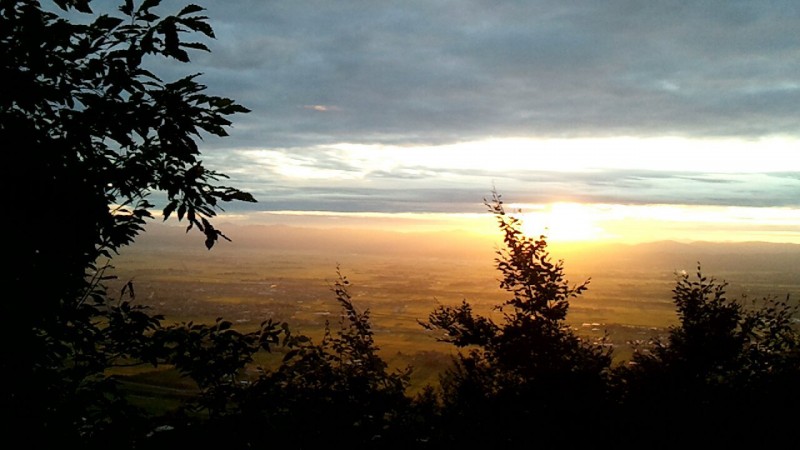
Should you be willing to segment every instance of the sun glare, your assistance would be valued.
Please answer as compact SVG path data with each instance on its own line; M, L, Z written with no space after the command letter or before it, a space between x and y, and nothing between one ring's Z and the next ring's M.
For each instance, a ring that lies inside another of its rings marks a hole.
M591 206L577 203L568 203L560 202L541 206L534 210L522 213L519 217L523 222L523 232L530 237L546 236L548 240L562 242L587 241L596 240L602 238L605 231L597 225L595 214Z

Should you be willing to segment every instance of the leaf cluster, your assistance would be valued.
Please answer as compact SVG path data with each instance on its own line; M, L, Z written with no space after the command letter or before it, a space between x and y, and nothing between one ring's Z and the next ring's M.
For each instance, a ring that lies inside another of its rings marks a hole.
M89 23L78 23L40 6L38 0L0 2L0 48L5 56L0 70L6 86L0 94L0 134L4 142L19 144L19 165L10 184L15 208L22 218L19 229L58 234L58 229L48 229L54 220L62 223L61 230L76 230L68 237L78 249L62 252L77 261L70 261L77 269L128 244L141 232L153 206L146 198L154 191L166 193L165 220L176 211L179 220L185 219L204 233L210 249L222 234L208 222L223 201L255 201L249 193L216 184L225 176L203 167L197 142L203 135L226 136L231 123L227 116L248 111L230 99L207 95L197 73L166 82L146 66L155 56L188 63L190 50L208 51L207 45L184 38L196 34L208 38L215 37L201 6L189 5L173 15L161 15L157 9L160 1L123 2L117 15L94 15L90 1L57 1L57 7L91 17ZM35 247L31 232L27 252L50 254L48 247L57 248L57 239ZM51 205L50 217L41 215L43 201Z

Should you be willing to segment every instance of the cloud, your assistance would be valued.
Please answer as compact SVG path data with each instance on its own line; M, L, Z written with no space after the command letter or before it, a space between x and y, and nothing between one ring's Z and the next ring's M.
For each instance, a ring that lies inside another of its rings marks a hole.
M762 174L724 175L698 177L685 173L674 173L630 171L607 171L592 173L525 172L504 174L500 177L473 171L456 171L447 175L452 177L459 175L474 181L470 184L442 180L438 174L408 176L402 171L391 175L379 173L372 177L338 183L309 179L302 183L254 183L251 188L259 203L231 205L231 210L245 209L267 211L291 210L302 211L367 212L399 213L416 212L477 213L483 212L482 199L487 196L494 185L508 198L520 203L543 203L566 201L589 203L642 205L649 204L663 204L799 208L800 179L787 182L785 178ZM382 182L375 186L375 178Z
M318 112L326 112L335 111L339 109L335 106L323 105L303 105L304 110L305 109L310 110Z
M481 212L481 201L494 183L508 197L530 202L561 200L639 204L661 203L800 207L797 148L787 144L774 151L763 140L776 136L800 143L800 3L793 1L574 1L399 0L386 2L302 0L279 2L233 0L205 4L218 38L209 43L212 53L195 53L191 65L159 65L158 73L182 75L199 71L211 94L233 97L253 112L235 116L228 139L208 138L200 144L210 166L231 176L230 184L254 192L260 203L231 205L230 209L408 212ZM579 141L606 137L648 141L635 152L620 151L611 144L578 151L543 141ZM486 143L509 137L542 141L507 153ZM161 9L177 11L184 1L165 0ZM467 150L446 150L469 142L481 144ZM646 139L686 138L654 145ZM597 155L617 160L617 165L604 163ZM572 155L561 162L554 156Z
M195 57L195 64L213 90L243 101L254 112L237 122L245 126L234 133L228 145L291 146L331 142L442 143L496 136L592 136L605 135L760 136L778 134L797 135L800 70L800 9L796 2L683 2L595 1L569 2L406 1L366 3L359 1L322 2L318 1L270 2L240 0L209 4L208 14L217 32L212 53ZM306 116L307 109L296 105L342 108L336 116Z

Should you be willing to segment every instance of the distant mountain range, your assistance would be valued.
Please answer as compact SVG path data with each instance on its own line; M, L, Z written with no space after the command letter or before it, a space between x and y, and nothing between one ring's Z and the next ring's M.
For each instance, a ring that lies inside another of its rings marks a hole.
M493 260L501 243L499 239L461 231L439 232L401 232L385 230L333 228L329 229L278 225L249 225L219 224L219 228L231 238L232 242L221 241L211 252L229 253L244 252L297 252L323 254L329 256L362 254L401 257L420 257L468 260ZM625 269L674 270L679 268L694 271L698 262L714 271L762 271L800 274L800 244L757 242L692 242L659 241L636 244L604 243L554 243L549 246L553 259L564 259L568 267L592 272L606 268ZM207 253L201 233L195 230L185 233L185 228L153 222L131 248L122 251L147 251L155 248Z

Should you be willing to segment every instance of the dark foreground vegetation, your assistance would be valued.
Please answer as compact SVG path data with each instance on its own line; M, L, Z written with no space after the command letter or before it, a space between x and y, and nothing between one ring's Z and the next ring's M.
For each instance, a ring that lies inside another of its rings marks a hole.
M421 324L460 350L439 383L412 397L407 392L410 369L393 372L379 355L367 312L360 312L351 299L347 277L340 275L332 294L341 307L341 322L329 325L320 341L293 334L288 324L265 321L258 330L243 333L221 318L213 324L167 324L134 301L134 286L128 283L117 298L105 291L105 269L96 264L136 238L149 214L148 193L166 192L165 218L173 214L201 231L210 249L222 235L210 222L219 201L254 200L247 193L213 184L222 176L204 169L194 139L202 133L223 136L228 114L246 111L228 99L206 96L193 75L167 84L141 65L154 55L188 62L187 49L204 49L204 44L179 39L188 31L213 36L199 7L188 6L174 16L161 17L153 11L159 1L124 1L120 11L126 20L102 16L85 25L75 25L44 9L35 1L0 1L4 89L0 103L0 131L3 142L20 143L18 165L10 184L11 237L17 240L8 252L7 297L3 302L2 369L5 379L1 395L5 439L30 448L212 448L411 448L500 447L575 448L581 445L627 448L704 444L713 448L759 446L792 438L800 392L800 338L789 301L770 298L751 304L726 298L724 284L698 273L678 279L673 298L679 322L664 339L642 344L629 362L614 366L610 346L578 337L565 323L571 301L588 289L586 284L570 285L564 277L562 262L550 259L544 237L534 239L521 234L519 221L507 214L497 193L487 203L505 240L495 262L508 300L497 306L502 313L500 322L475 313L469 303L435 309ZM166 412L135 405L116 374L120 368L143 365L173 367L196 385L196 393ZM280 350L284 358L276 367L256 368L258 353ZM88 0L55 0L57 8L90 13Z

